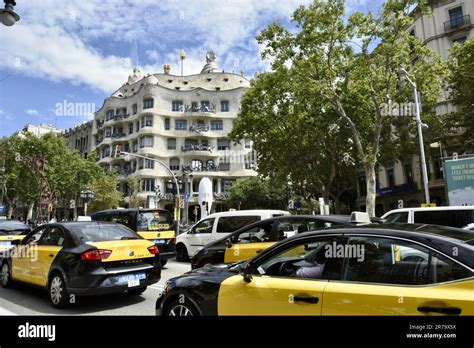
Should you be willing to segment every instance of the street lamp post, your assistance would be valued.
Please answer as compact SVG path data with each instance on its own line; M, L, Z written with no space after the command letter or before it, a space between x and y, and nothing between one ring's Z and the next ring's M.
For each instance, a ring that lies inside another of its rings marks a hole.
M87 216L87 207L89 202L94 198L95 194L88 186L86 189L81 191L80 193L80 197L83 198L84 202L84 216Z
M414 99L415 103L416 119L417 128L419 140L420 154L420 158L423 180L425 203L429 204L430 200L428 184L428 178L424 147L423 139L422 128L427 126L421 122L420 109L420 104L417 87L416 83L411 79L407 71L403 67L398 71L399 78L405 77L408 82L412 85L413 89Z
M120 145L116 145L114 152L114 157L119 158L120 156L124 156L126 161L131 156L135 157L140 158L146 159L150 161L153 161L160 164L161 165L170 173L176 187L176 195L179 199L180 195L179 185L176 177L170 168L163 162L154 158L152 158L132 153L128 152L122 151ZM177 229L176 233L179 234L179 221L177 221Z
M13 0L4 0L5 5L4 9L0 9L0 21L6 26L11 26L15 24L16 22L20 20L20 16L16 13L14 11L14 7L17 3Z

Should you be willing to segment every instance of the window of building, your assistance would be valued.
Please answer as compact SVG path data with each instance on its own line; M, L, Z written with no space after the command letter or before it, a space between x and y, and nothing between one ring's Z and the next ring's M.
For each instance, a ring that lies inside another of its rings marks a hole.
M406 182L410 183L413 182L413 174L412 165L410 164L404 164L404 173Z
M191 111L195 112L199 110L198 102L192 102L191 105Z
M218 150L229 150L230 148L230 140L228 139L218 139L217 142L217 146Z
M154 106L154 99L152 98L148 98L143 100L143 109L147 109L155 107Z
M228 112L229 110L229 101L221 101L221 112Z
M175 130L186 130L187 128L187 121L185 120L176 120L175 123Z
M170 120L169 118L165 118L164 122L164 126L165 130L170 130Z
M136 153L138 150L138 142L134 142L132 146L132 152Z
M213 170L217 167L215 167L215 163L214 160L210 159L212 160L208 160L206 164L206 166L208 170Z
M155 185L155 179L151 178L145 178L147 179L142 179L142 190L147 192L154 191Z
M149 147L153 147L153 136L145 136L140 138L140 148Z
M151 115L147 115L149 116L144 116L141 121L141 127L149 127L153 126L153 116Z
M191 165L192 169L198 171L202 170L202 161L198 160L192 160Z
M120 108L116 110L116 115L122 115L120 116L126 115L126 108Z
M179 158L171 158L169 162L169 166L171 170L179 170L180 168L180 162Z
M244 145L246 149L252 148L251 147L251 140L249 139L245 139L244 141Z
M456 43L460 43L458 44L463 45L467 39L467 36L461 36L463 37L458 37L453 39L453 44Z
M134 114L138 113L137 112L138 107L137 104L133 104L132 107L132 113Z
M108 138L112 136L112 129L110 128L106 128L105 131L105 137Z
M152 160L145 159L144 162L145 160L145 168L148 169L154 169L154 164L156 163Z
M172 101L172 111L176 112L180 112L183 111L183 102L181 101Z
M113 119L114 115L114 110L108 110L106 113L106 121L111 120L109 119Z
M167 149L170 150L175 150L176 148L176 139L174 138L169 138L167 141Z
M215 120L211 121L211 130L223 130L223 121L221 120Z
M133 132L133 123L129 124L129 134L132 134Z
M136 132L138 132L140 128L140 123L141 122L137 121L136 120L135 127Z
M395 186L395 182L394 169L392 168L388 168L386 172L387 174L387 186L390 187Z
M201 101L201 111L208 112L210 111L210 102L208 101Z
M226 193L230 191L230 189L232 186L234 182L233 180L222 180L221 183L221 192L222 192Z
M463 14L462 6L458 6L460 7L453 8L448 11L449 13L450 26L452 30L453 29L460 27L464 25L464 21Z

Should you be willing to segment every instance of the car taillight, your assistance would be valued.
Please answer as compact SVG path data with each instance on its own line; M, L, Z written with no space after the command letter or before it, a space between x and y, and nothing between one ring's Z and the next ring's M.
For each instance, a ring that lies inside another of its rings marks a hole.
M156 245L152 245L154 246L151 246L147 248L150 253L154 255L159 254L159 250L157 246Z
M111 255L112 251L108 250L97 249L95 250L87 251L82 254L82 260L87 261L95 261L99 260L106 259Z

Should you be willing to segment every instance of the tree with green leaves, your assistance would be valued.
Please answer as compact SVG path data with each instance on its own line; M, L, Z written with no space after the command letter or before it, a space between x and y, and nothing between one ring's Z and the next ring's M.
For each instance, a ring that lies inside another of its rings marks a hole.
M39 182L35 172L31 166L32 161L38 158L45 160L44 171L50 197L54 197L59 202L66 204L71 200L78 202L81 190L89 186L98 188L95 199L101 202L108 202L109 207L116 206L121 197L116 188L116 184L95 161L94 152L87 159L83 159L77 151L71 151L67 148L65 139L52 133L39 138L30 133L24 133L5 138L0 141L0 160L5 159L6 166L4 191L6 191L5 198L9 207L9 216L13 214L13 209L20 203L27 204L30 209L28 218L32 218L31 213L35 203L38 211L40 195L44 189L37 186ZM101 188L102 183L106 188Z
M229 198L227 202L231 208L242 209L282 209L286 210L288 201L286 189L283 187L278 187L267 180L263 180L257 177L250 178L242 179L232 185Z
M474 56L474 38L471 38L462 45L456 43L451 50L448 63L449 67L449 82L451 86L453 101L456 106L456 111L448 117L448 126L462 129L461 134L457 133L456 135L460 141L461 151L463 152L467 151L470 152L474 150Z
M313 105L318 105L319 109L303 117L317 117L316 125L328 115L337 114L337 125L350 129L351 141L348 151L354 149L356 163L362 167L367 181L366 208L369 215L375 215L376 179L376 166L388 158L394 158L405 145L401 140L405 134L408 140L413 139L414 124L411 117L402 118L384 113L391 101L412 103L411 89L408 85L401 89L398 80L398 72L401 67L406 67L418 85L423 99L424 113L424 122L429 123L430 108L436 102L444 73L444 67L439 56L406 31L412 20L409 14L409 8L416 3L422 13L427 13L426 1L404 0L387 0L379 14L356 12L347 17L344 0L316 0L307 7L302 6L293 13L293 21L297 28L291 31L276 22L270 25L256 38L264 47L261 58L270 59L272 70L281 78L290 78L296 81L288 92L288 98L300 98L299 104L304 105L305 101ZM246 114L249 108L259 108L259 104L248 101L243 105L242 116ZM284 104L285 99L281 98L274 105L275 109L274 118L281 115L279 102ZM271 88L266 87L261 91L262 95L271 94ZM265 141L274 142L276 137L268 137ZM401 124L404 130L400 133L396 124ZM299 142L298 134L294 134L294 141ZM294 157L299 155L295 150Z
M123 198L123 195L117 190L117 186L119 182L115 173L109 172L94 178L91 185L91 189L95 194L94 198L89 205L89 212L91 213L102 210L111 209L116 209Z

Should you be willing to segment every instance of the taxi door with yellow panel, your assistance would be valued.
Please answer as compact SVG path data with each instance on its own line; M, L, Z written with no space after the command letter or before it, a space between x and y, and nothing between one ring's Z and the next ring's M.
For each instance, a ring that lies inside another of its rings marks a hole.
M65 239L64 231L59 226L47 226L37 244L36 257L31 259L30 276L30 282L36 285L42 286L46 286L48 282L48 277L51 266L64 245Z
M249 259L273 245L277 240L276 238L272 238L272 229L276 222L272 221L270 222L266 222L249 228L237 234L233 234L229 239L224 256L224 262L229 263L241 261Z
M11 275L12 279L27 282L31 282L31 266L33 261L34 263L37 259L37 245L38 241L42 236L45 230L45 227L39 227L35 232L24 239L22 241L13 251L11 260L12 264L12 273Z
M426 247L417 243L393 238L376 236L352 236L347 245L339 249L343 250L345 259L341 280L329 282L324 292L322 315L413 315L474 314L474 297L472 293L474 282L470 271L454 261L435 253Z
M341 263L337 264L340 260L324 258L326 246L336 240L336 236L313 236L285 243L274 250L250 261L243 274L230 277L222 282L218 296L218 315L321 315L323 293L329 279L336 276L334 272L339 272Z

